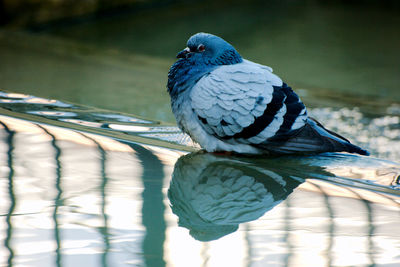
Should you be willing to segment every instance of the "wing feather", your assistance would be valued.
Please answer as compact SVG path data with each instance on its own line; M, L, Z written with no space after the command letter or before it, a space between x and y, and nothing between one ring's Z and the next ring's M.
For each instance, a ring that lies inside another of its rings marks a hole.
M246 60L242 63L221 66L201 78L192 89L190 96L192 103L193 110L198 117L200 125L208 132L220 139L234 139L242 143L256 145L261 144L278 133L286 134L294 128L304 126L304 118L298 119L302 116L306 117L305 107L291 89L283 83L279 77L273 74L270 68Z

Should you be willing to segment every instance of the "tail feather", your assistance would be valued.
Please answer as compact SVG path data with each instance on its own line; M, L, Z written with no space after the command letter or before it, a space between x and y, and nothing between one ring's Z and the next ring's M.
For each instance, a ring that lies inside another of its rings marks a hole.
M273 152L286 154L293 153L311 153L334 152L342 152L357 153L361 155L369 155L368 151L350 143L347 139L334 132L328 130L322 126L319 122L312 118L308 118L305 126L297 131L294 135L284 140L267 141L266 143L261 144L262 147Z

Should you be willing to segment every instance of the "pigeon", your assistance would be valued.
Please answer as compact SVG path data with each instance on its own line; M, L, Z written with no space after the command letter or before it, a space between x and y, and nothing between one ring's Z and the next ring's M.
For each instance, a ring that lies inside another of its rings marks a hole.
M308 116L306 107L295 92L274 73L271 68L242 58L233 46L220 37L207 33L197 33L189 38L186 48L177 54L178 59L171 67L168 74L167 90L171 99L171 107L179 128L186 133L207 152L230 152L244 154L304 154L330 152L345 152L369 155L369 152L351 143L346 139L338 134L327 129L314 119Z

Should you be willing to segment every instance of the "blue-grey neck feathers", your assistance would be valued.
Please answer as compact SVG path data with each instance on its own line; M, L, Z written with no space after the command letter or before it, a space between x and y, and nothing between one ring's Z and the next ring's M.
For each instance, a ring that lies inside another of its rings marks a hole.
M243 60L239 53L236 51L234 47L221 38L211 34L205 33L198 33L189 38L187 45L191 52L189 54L186 58L182 58L173 64L168 74L168 82L167 86L169 94L172 98L176 98L181 93L187 89L192 87L202 76L210 72L219 66L224 65L229 65L242 62ZM196 52L196 50L200 44L205 45L205 50L202 52Z

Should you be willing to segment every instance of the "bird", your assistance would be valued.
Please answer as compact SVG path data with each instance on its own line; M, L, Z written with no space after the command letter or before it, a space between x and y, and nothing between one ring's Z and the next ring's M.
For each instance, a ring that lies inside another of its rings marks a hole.
M200 32L190 37L187 42L187 47L178 53L176 62L172 65L168 73L167 89L171 100L171 108L180 129L187 134L207 152L221 153L256 154L308 154L328 152L340 152L357 153L361 155L369 155L368 151L355 145L340 135L326 128L316 120L308 115L307 109L297 94L281 78L274 74L272 68L244 59L231 44L216 35Z

